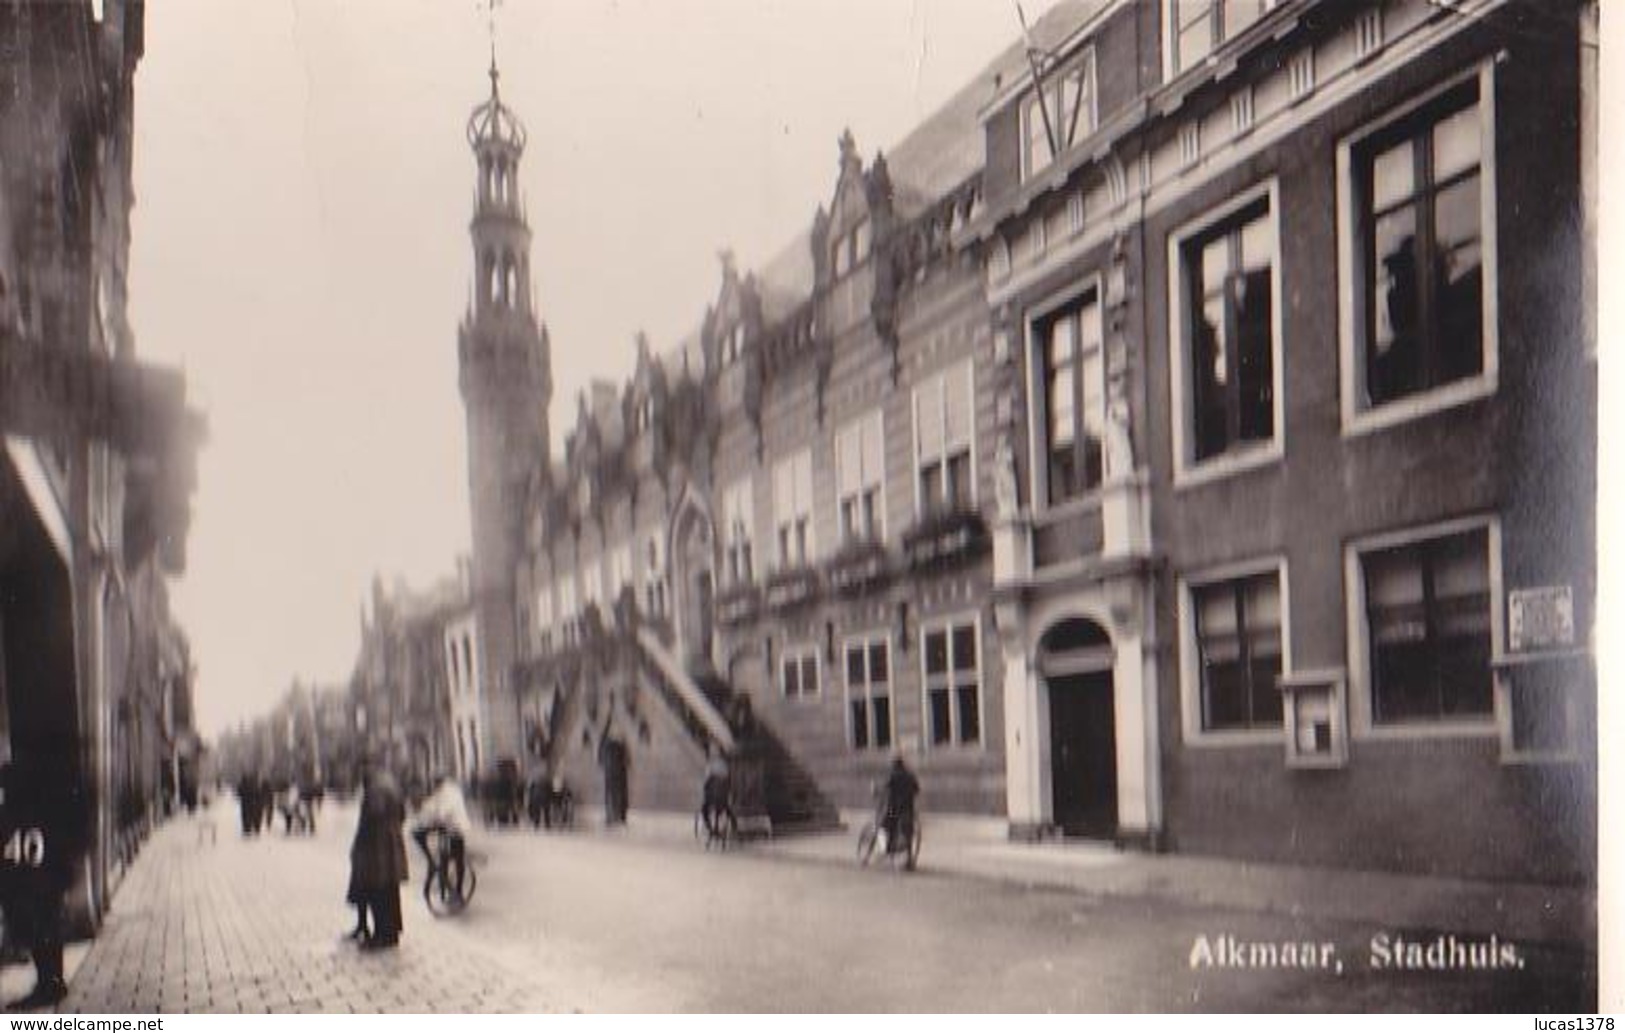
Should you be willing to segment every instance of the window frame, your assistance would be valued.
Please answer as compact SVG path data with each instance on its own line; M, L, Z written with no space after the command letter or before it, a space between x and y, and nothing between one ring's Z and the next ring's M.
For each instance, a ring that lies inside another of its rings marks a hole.
M803 569L816 563L818 558L817 539L815 525L815 474L812 461L812 446L781 456L772 467L774 515L773 536L775 571ZM805 527L801 542L801 554L792 564L790 548L784 534L786 527L795 532L798 523L804 521ZM790 477L793 511L786 517L786 502L780 495L780 470L790 466ZM799 499L801 483L799 464L804 462L806 469L805 485L806 499Z
M838 539L843 546L872 542L880 543L886 540L888 527L886 462L885 411L883 406L876 407L850 420L835 431L834 448L836 497L835 502L835 525ZM859 504L871 489L875 492L873 533L867 538L849 534L842 508L850 498ZM844 477L843 437L855 433L858 437L859 479L856 493L842 493ZM865 447L872 433L880 467L872 477L868 476Z
M1175 489L1185 488L1236 475L1281 461L1286 450L1284 299L1280 227L1281 217L1279 179L1273 176L1240 192L1175 229L1168 237L1168 304L1171 405ZM1186 247L1261 200L1268 205L1267 221L1273 250L1271 288L1272 436L1267 440L1237 443L1224 451L1200 460L1195 458L1196 431L1193 407L1195 393L1191 357L1191 280L1185 259Z
M920 715L920 729L919 740L922 750L928 753L948 751L973 751L984 752L988 749L987 708L987 671L981 613L976 610L934 616L922 621L917 631ZM954 630L966 626L972 627L976 654L977 740L970 742L963 741L954 693L958 686L953 677L952 639ZM935 744L932 740L930 714L930 694L933 688L932 677L927 671L927 637L934 632L945 632L948 637L948 675L950 738L948 742Z
M532 613L539 642L545 649L551 645L551 634L555 626L554 585L551 579L545 581L537 588Z
M823 696L824 682L823 659L821 649L813 644L800 644L786 647L779 652L776 680L781 700L794 701L820 700ZM800 676L810 658L817 682L814 691L808 692L802 684ZM796 666L798 677L798 691L792 694L788 690L788 682L785 675L787 666L793 662Z
M1105 444L1102 440L1102 474L1100 482L1059 502L1050 502L1048 430L1049 426L1049 401L1044 344L1037 334L1037 325L1093 294L1100 328L1102 427L1109 421L1109 396L1106 357L1107 350L1104 275L1098 272L1084 277L1077 283L1046 299L1030 310L1024 322L1028 393L1035 402L1027 407L1029 459L1029 499L1035 514L1061 513L1088 506L1100 496L1108 479L1105 469ZM1080 377L1074 411L1075 433L1082 430L1082 385ZM1081 441L1074 440L1074 449L1081 449Z
M1351 540L1344 547L1344 572L1347 630L1348 696L1351 713L1351 737L1378 740L1469 738L1497 738L1501 728L1501 701L1493 691L1493 666L1505 656L1505 608L1500 519L1493 515L1476 515L1422 525ZM1490 711L1478 717L1379 723L1374 720L1373 680L1371 671L1370 636L1363 559L1366 554L1479 531L1486 531L1490 608L1491 646L1490 659L1492 702Z
M722 568L729 586L741 586L755 583L758 573L759 561L755 546L754 479L751 474L745 474L731 482L723 493L723 513ZM741 565L746 569L742 578L737 568ZM737 560L741 555L743 559L742 564Z
M636 581L630 542L623 542L608 551L607 557L610 594L608 604L612 608L617 604L624 589L631 587L636 598Z
M963 369L967 382L967 413L969 421L964 446L968 459L968 496L967 509L974 510L978 505L978 486L976 369L973 356L966 356L933 371L916 383L911 393L912 426L911 467L916 519L923 519L941 511L953 511L946 505L949 495L945 493L942 508L927 507L922 482L927 458L921 450L921 394L934 387L941 393L943 418L942 451L930 458L943 466L943 484L947 483L948 461L959 454L958 449L950 450L946 432L946 394L948 377Z
M865 214L855 219L847 229L833 237L830 249L830 269L832 282L844 279L860 269L868 260L872 252L872 229L869 216Z
M1164 82L1171 82L1206 64L1232 41L1249 29L1261 23L1288 0L1264 0L1265 6L1259 16L1233 32L1226 32L1223 25L1222 11L1225 0L1210 0L1208 13L1212 42L1207 51L1187 65L1180 62L1179 49L1180 26L1177 6L1181 0L1162 0L1160 7L1162 30Z
M1499 264L1495 61L1491 59L1439 82L1433 87L1385 111L1337 141L1336 158L1341 433L1345 439L1380 430L1493 396L1499 388ZM1364 241L1367 219L1361 190L1360 151L1374 137L1410 119L1476 79L1480 138L1479 175L1480 179L1481 333L1482 360L1480 373L1375 406L1365 405L1366 300L1369 288L1366 282Z
M886 630L875 630L846 636L841 643L840 653L847 749L859 755L871 755L895 749L899 743L897 702L896 655L892 633ZM883 744L874 742L875 715L873 707L875 682L870 665L870 652L876 644L884 647L887 659L887 677L885 681L885 697L888 702L888 741ZM854 690L849 678L848 655L855 646L864 650L865 673L866 679L861 691L868 725L867 735L870 741L861 747L855 740L855 727L852 717Z
M1048 146L1048 134L1035 138L1034 133L1043 129L1043 114L1039 109L1039 91L1031 84L1021 96L1018 105L1020 140L1020 178L1024 183L1053 169L1061 157L1092 136L1099 128L1098 69L1095 48L1092 44L1067 59L1062 67L1046 74L1044 88L1057 103L1050 116L1058 121L1064 107L1064 91L1069 77L1075 72L1082 71L1070 123L1065 127L1052 123L1057 139L1057 147L1041 165L1034 158L1035 142ZM1087 106L1087 121L1083 116Z
M1193 571L1179 577L1176 601L1179 639L1179 670L1183 743L1194 747L1279 746L1284 735L1285 711L1281 727L1233 729L1206 729L1203 720L1203 691L1197 630L1196 593L1202 589L1257 576L1273 573L1277 576L1281 615L1281 678L1293 673L1289 563L1285 554L1275 554Z

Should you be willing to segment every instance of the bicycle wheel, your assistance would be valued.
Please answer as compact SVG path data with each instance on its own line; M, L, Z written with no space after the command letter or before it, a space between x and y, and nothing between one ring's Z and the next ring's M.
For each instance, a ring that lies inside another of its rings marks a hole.
M445 917L457 914L465 909L474 892L477 881L473 866L465 862L462 870L461 893L445 876L444 872L438 868L431 870L425 880L423 891L425 902L431 913L438 917Z
M917 818L913 824L912 833L904 862L904 870L911 871L916 869L923 839L921 825Z
M857 860L860 865L867 866L872 860L878 838L876 825L872 822L865 824L859 834L857 846Z
M425 903L431 913L437 917L443 917L452 913L452 894L440 869L432 867L425 878L422 891Z
M730 808L724 808L716 816L713 822L713 834L719 850L725 850L732 846L737 847L740 843L739 831L736 817Z

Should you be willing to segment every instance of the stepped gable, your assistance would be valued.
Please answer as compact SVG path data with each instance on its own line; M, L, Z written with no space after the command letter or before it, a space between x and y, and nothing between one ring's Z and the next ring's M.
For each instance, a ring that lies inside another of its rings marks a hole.
M998 92L1030 71L1024 44L1012 23L1012 35L1019 37L942 105L884 153L892 186L895 210L904 221L920 216L935 202L982 171L985 161L985 137L981 114ZM810 223L762 265L749 273L762 302L762 316L768 328L775 326L810 299L815 282ZM1061 0L1031 26L1031 39L1040 49L1055 50L1081 26L1107 7L1113 0ZM696 373L704 368L699 326L659 355L667 370L682 371L685 359Z

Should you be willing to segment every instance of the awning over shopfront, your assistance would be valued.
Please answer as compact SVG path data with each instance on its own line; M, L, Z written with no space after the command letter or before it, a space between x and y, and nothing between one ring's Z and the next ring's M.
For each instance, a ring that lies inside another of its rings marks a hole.
M137 558L156 547L165 568L176 572L185 566L184 544L190 520L190 500L196 477L196 452L206 433L202 416L185 405L185 378L180 372L101 355L0 336L0 433L4 433L11 458L58 545L71 540L61 505L54 508L59 518L53 524L42 499L55 497L37 449L26 442L63 442L87 438L103 442L126 459L127 478L126 553Z

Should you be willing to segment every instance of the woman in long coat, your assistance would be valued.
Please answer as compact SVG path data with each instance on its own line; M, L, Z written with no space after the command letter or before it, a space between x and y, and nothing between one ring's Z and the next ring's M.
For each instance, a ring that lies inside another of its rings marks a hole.
M349 900L371 916L371 934L362 942L365 948L379 949L396 947L401 929L400 885L408 879L407 857L402 830L405 814L404 802L398 784L388 770L380 769L364 775L364 788L358 824L351 851L351 872Z

